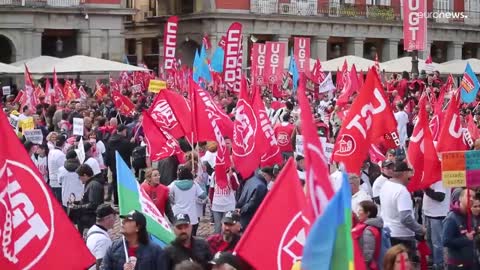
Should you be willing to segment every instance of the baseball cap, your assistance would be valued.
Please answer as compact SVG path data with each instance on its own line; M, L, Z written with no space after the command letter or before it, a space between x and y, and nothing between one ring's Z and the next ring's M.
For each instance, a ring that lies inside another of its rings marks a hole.
M410 168L406 162L402 161L397 161L394 165L394 171L397 172L401 172L412 171L414 170Z
M233 225L239 222L240 222L240 214L234 211L230 211L226 213L222 220L222 223L230 224L234 224Z
M189 215L188 214L184 214L180 213L180 214L175 215L173 225L174 223L174 226L182 225L187 224L187 225L191 224L190 221Z
M241 263L239 259L231 253L229 252L220 252L215 255L215 256L213 260L209 262L210 264L220 266L224 265L228 265L232 267L237 270L243 269L242 268Z
M113 209L111 205L107 204L102 204L98 206L96 210L96 217L99 218L103 218L111 214L117 214L117 212Z
M146 219L144 215L138 211L137 210L133 210L126 215L120 215L120 218L123 219L131 221L135 221L139 226L146 227Z
M387 154L395 155L396 153L395 149L389 149L387 152Z
M390 166L394 165L394 162L390 160L387 160L383 161L381 165L382 165L382 168L390 167Z

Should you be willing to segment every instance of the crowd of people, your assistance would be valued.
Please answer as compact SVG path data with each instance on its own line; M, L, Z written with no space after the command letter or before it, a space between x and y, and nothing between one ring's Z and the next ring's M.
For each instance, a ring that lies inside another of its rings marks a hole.
M249 269L248 263L232 253L266 195L274 184L283 164L260 168L251 176L242 179L233 166L228 170L228 187L219 187L215 180L215 158L218 146L216 142L201 142L193 148L185 139L178 140L186 158L183 164L175 155L156 162L150 162L142 125L142 112L151 106L155 95L150 92L134 93L125 88L122 94L130 98L136 106L136 114L128 116L121 115L108 95L99 101L89 92L89 98L53 104L40 103L34 108L14 102L15 96L3 97L3 109L13 123L32 118L33 128L42 130L43 143L35 144L25 138L21 125L14 126L29 155L57 199L84 238L88 247L97 260L96 268L105 270L136 269L146 270L153 269ZM406 187L413 170L406 157L406 151L419 111L418 102L423 93L432 101L426 106L430 119L434 117L432 104L441 98L446 105L449 96L440 96L441 89L451 83L437 72L410 79L408 72L384 77L384 90L390 101L397 121L400 144L399 149L381 149L385 157L381 162L369 158L364 162L361 172L349 175L352 198L353 238L358 242L368 269L410 269L423 261L422 243L427 243L430 250L427 263L431 269L479 269L480 238L477 232L480 225L480 195L474 190L459 188L454 190L444 187L441 181L420 192L410 193ZM162 248L151 241L146 230L146 217L136 210L121 216L121 238L112 240L109 232L117 221L118 203L117 176L115 157L116 151L135 173L142 189L146 192L160 212L171 222L176 239L166 247ZM274 97L268 88L263 88L263 101L284 160L294 156L300 181L305 184L304 157L296 151L296 136L302 134L297 99L285 88L281 97ZM342 123L344 109L336 105L340 90L322 94L311 92L309 96L319 136L334 144ZM207 88L221 108L233 118L237 100L236 95ZM469 105L462 107L462 125L465 129L470 114L476 126L480 128L480 108ZM213 235L197 237L200 221L208 212L213 228ZM342 173L337 164L330 164L332 185L337 191L341 184ZM83 118L83 135L73 135L73 118ZM480 140L476 140L473 149L480 149ZM231 152L231 138L225 138L227 145ZM78 150L83 143L84 153ZM349 104L356 99L352 94Z

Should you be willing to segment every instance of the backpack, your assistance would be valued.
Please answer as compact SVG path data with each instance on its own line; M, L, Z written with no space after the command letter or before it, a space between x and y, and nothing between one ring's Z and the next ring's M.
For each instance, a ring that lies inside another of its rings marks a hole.
M135 147L132 153L132 167L135 169L142 169L147 167L146 164L146 146L138 146L136 147Z
M363 224L359 229L354 232L354 240L358 241L362 235L364 230L367 229L373 234L376 242L375 247L374 255L373 256L373 260L369 263L368 268L374 270L383 270L383 259L386 253L391 246L390 237L390 229L385 227L380 230L376 227Z

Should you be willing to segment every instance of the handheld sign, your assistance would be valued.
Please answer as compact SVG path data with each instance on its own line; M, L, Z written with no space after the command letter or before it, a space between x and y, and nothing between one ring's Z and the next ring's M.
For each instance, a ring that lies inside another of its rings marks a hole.
M84 135L84 119L80 118L73 118L73 135L77 135L82 136Z
M442 153L442 177L444 186L449 187L480 187L480 151L464 151L448 152Z
M148 90L149 92L158 93L162 90L167 88L167 84L166 81L158 80L150 80Z
M35 144L42 144L43 142L43 134L41 130L39 129L34 129L30 130L25 130L24 133L25 138Z
M3 96L7 96L11 94L11 90L10 86L3 86L2 89Z
M33 117L29 117L18 121L18 127L22 129L22 133L23 133L27 130L31 130L34 129L34 122Z
M319 137L321 144L323 147L324 154L326 159L327 163L330 164L334 146L332 143L327 142L325 137ZM304 155L303 135L296 135L295 151L297 154Z

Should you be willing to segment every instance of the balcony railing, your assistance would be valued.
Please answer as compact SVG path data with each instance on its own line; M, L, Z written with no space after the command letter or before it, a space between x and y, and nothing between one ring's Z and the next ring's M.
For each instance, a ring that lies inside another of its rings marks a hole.
M342 4L337 1L332 1L329 3L319 5L317 0L292 0L288 1L278 0L250 0L250 12L256 14L273 14L288 15L305 16L338 17L361 18L372 20L388 22L389 21L401 21L403 17L402 7L397 5L392 5L388 6L382 5L370 5ZM462 13L464 18L452 10L434 10L430 14L436 18L430 17L428 22L447 23L460 23L465 24L480 25L480 11L466 11Z
M26 7L54 7L52 8L61 7L77 7L82 5L87 1L85 0L0 0L0 6Z

